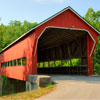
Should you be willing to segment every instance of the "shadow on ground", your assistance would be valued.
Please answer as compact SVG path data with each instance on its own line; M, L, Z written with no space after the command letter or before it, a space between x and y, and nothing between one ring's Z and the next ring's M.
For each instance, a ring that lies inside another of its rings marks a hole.
M100 83L100 76L77 76L71 75L73 76L69 75L50 75L54 81L75 81L79 82L77 81L82 82L95 83Z

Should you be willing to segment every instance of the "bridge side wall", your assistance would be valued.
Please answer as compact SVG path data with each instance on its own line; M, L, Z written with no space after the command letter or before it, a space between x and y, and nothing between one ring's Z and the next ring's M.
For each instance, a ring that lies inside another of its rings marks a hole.
M32 74L36 74L36 70L32 70L37 68L33 68L36 67L33 63L35 62L31 59L35 59L34 58L33 54L34 50L33 48L35 47L35 34L33 34L35 33L31 34L27 37L23 39L9 48L1 54L0 55L0 73L1 75L5 75L10 78L21 80L26 80L28 79L28 75ZM12 66L1 68L1 63L10 61L22 58L25 57L26 57L26 66L21 66L21 65L19 66L15 65L17 66Z

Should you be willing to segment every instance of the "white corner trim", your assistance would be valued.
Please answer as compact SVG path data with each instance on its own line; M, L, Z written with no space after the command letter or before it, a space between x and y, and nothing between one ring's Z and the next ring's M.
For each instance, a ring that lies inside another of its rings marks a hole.
M92 39L94 43L90 54L90 58L92 56L94 48L95 48L96 42L95 40L88 30L83 29L71 28L59 27L51 26L49 26L45 28L39 36L36 41L35 51L34 52L34 56L35 56L37 49L38 42L41 36L42 36L46 29L51 28L66 29L75 30L86 31Z
M89 31L87 31L90 36L92 39L94 43L90 54L90 58L92 56L94 48L95 48L96 42L92 35L91 35Z
M34 52L34 57L36 53L36 52L39 39L42 35L44 32L48 27L46 27L39 36L36 41L35 51Z

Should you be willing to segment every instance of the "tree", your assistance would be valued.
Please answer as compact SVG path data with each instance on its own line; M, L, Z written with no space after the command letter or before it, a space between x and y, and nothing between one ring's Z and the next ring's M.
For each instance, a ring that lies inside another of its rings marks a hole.
M0 27L0 52L2 49L3 39L3 35L1 25Z
M0 25L0 45L1 43L0 50L1 50L16 39L23 34L28 31L32 28L36 26L37 25L36 21L35 23L31 23L27 21L24 21L23 23L19 21L15 20L16 21L10 21L8 25L2 25L4 24Z
M2 33L3 24L1 24L0 27L0 52L2 50L3 40L3 31ZM0 20L1 22L1 17Z

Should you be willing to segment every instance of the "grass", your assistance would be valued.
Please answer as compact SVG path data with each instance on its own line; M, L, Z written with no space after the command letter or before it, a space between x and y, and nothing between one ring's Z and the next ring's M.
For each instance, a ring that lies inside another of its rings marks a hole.
M19 93L11 94L12 95L7 95L0 97L0 100L20 100L18 99L25 100L32 100L39 97L47 94L54 90L56 87L56 85L54 84L51 84L47 85L47 87L34 90L30 91L23 92Z

